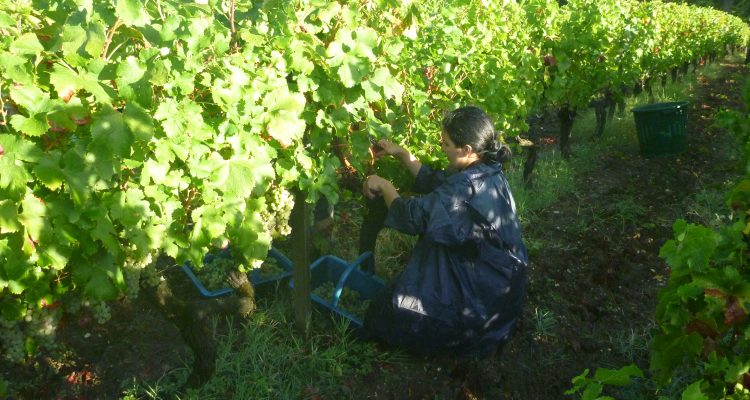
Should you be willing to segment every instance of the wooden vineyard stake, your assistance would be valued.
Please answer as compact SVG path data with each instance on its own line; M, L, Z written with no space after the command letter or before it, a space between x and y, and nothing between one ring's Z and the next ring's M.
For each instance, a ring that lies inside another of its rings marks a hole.
M310 271L309 273L311 243L310 232L307 228L308 222L308 216L311 211L310 206L305 202L306 194L299 189L295 189L293 193L295 198L295 204L290 217L290 224L292 228L291 242L292 252L291 258L293 265L292 278L294 282L293 295L293 304L295 316L295 322L297 329L306 333L311 314L310 285Z

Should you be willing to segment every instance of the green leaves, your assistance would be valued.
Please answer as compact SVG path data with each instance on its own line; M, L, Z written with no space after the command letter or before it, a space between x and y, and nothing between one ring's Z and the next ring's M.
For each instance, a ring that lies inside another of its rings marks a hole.
M382 67L375 70L371 79L372 82L383 89L386 98L390 98L395 100L397 104L401 104L402 99L401 98L404 92L405 88L397 79L393 77L388 69L384 67Z
M42 153L34 144L30 142L12 135L2 134L0 137L0 144L4 148L4 153L0 158L0 193L5 197L18 200L24 196L27 190L26 183L32 180L32 176L29 174L26 163L32 163L38 160L42 157Z
M116 111L110 107L106 107L94 116L94 121L91 128L92 141L91 146L98 148L104 148L110 151L102 155L100 156L110 156L123 158L129 155L133 139L132 133L126 129L122 113Z
M38 54L45 50L39 41L36 35L32 33L25 33L20 36L15 40L14 40L10 46L10 51L16 54L23 55L34 54Z
M683 273L681 270L685 268L700 270L708 267L709 260L711 259L719 244L720 237L713 231L702 226L692 224L688 224L683 220L677 220L673 227L676 239L668 241L660 250L660 257L665 258L668 264L679 274Z
M338 186L339 153L362 172L369 163L369 136L399 141L427 161L441 162L436 154L440 112L466 103L481 104L510 135L522 131L528 110L539 105L544 90L547 99L586 99L606 81L616 82L643 72L635 51L618 51L617 46L644 39L639 55L648 55L647 30L633 30L625 41L619 37L629 3L599 2L571 0L569 9L578 10L560 20L556 2L414 2L404 6L392 1L352 3L302 1L288 9L272 2L256 8L239 7L234 27L229 26L226 4L213 0L201 5L181 1L112 0L96 1L58 0L47 11L13 7L0 10L0 30L11 33L0 39L0 94L12 113L0 139L5 154L0 155L0 289L17 294L54 290L53 270L63 270L83 297L110 298L123 288L120 270L128 258L162 251L177 258L199 258L214 241L228 239L248 259L264 259L272 238L263 220L272 212L264 200L269 186L305 189L312 203L322 195L335 202L341 192ZM669 322L676 326L692 317L685 304L711 303L720 327L724 317L724 303L705 299L705 291L716 287L735 296L734 313L747 308L740 298L749 289L733 282L746 277L743 268L726 269L720 276L695 278L692 274L706 274L717 263L733 263L740 253L730 249L743 239L742 229L714 234L683 224L676 238L661 249L681 287L668 293L668 310L682 310ZM626 372L600 370L586 390L586 397L599 397L605 385L624 383ZM734 42L748 43L750 30L721 21L732 30ZM657 6L644 5L643 13L671 13L683 6ZM541 54L556 54L557 65L542 66ZM614 72L614 65L631 66L636 72ZM568 45L586 43L586 52ZM403 173L386 165L385 173ZM724 43L713 41L710 48L718 48ZM741 319L729 318L736 327Z
M709 398L702 393L701 388L702 380L698 380L700 381L695 382L688 386L688 388L683 391L681 399L684 400L709 400Z
M336 36L336 40L329 44L325 54L329 57L328 64L332 67L337 67L338 75L342 84L346 87L350 88L359 83L370 73L370 63L378 58L373 52L379 43L377 32L369 28L362 27L354 30L343 29L339 31Z
M259 148L257 153L250 159L235 158L219 162L220 166L214 173L210 186L222 190L225 195L230 198L247 198L258 185L263 185L268 181L273 178L275 173L269 157Z
M116 0L116 15L122 20L125 25L132 26L142 27L150 22L150 17L146 11L144 3L140 0Z
M49 100L49 95L38 88L33 86L27 86L23 85L11 88L10 95L14 102L33 115L37 115L42 113L47 110L47 103Z
M638 377L643 378L643 372L637 367L631 364L617 370L602 368L597 369L594 375L593 379L588 377L589 369L584 370L582 374L573 378L572 382L574 386L565 392L566 395L571 395L577 393L581 394L581 400L614 400L614 398L607 396L601 396L604 389L605 385L616 386L626 386L630 384L633 377Z
M268 134L279 142L283 148L290 146L293 142L300 139L305 132L306 126L305 122L300 115L304 109L306 100L302 94L290 92L285 88L281 88L267 94L263 101L263 106L267 109L266 113Z
M98 300L106 300L113 299L120 289L124 287L124 278L121 271L115 264L115 260L113 256L101 250L89 258L77 257L72 263L72 267L73 277L86 295Z
M643 372L637 367L631 364L620 369L616 370L605 368L599 368L595 373L595 379L606 385L620 386L624 386L630 383L631 379L634 377L638 377L643 378Z
M21 226L18 220L18 208L16 204L10 200L0 200L0 234L13 233L18 231L21 227Z

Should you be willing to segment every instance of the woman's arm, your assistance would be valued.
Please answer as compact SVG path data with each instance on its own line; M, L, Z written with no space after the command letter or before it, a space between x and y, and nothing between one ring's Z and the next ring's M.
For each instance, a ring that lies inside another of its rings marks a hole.
M381 139L378 143L379 149L374 154L377 159L385 155L390 155L400 160L403 165L405 165L413 177L416 177L422 165L422 163L413 156L408 150L385 139Z

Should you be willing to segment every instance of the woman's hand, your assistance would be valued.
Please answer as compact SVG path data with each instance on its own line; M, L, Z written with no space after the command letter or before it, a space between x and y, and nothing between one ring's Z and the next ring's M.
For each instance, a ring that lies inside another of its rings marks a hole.
M385 155L399 156L407 152L403 147L385 139L378 140L376 151L374 153L375 157L379 159L380 158Z
M370 175L364 180L363 185L363 194L370 199L372 199L382 194L384 184L390 184L390 182L383 178L376 175Z
M376 175L370 175L363 181L363 193L367 198L372 199L382 195L387 206L390 207L390 205L394 199L399 197L398 191L390 181Z
M408 150L394 143L384 139L378 140L378 147L373 150L375 150L374 155L375 159L378 159L385 155L389 155L394 157L401 161L401 163L407 167L412 176L416 177L422 165Z

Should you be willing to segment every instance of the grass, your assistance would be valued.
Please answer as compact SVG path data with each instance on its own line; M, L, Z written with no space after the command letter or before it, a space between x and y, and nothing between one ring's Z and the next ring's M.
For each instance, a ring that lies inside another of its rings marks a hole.
M391 353L376 349L374 344L356 340L348 329L348 322L341 320L333 321L315 312L312 333L306 337L295 330L289 314L291 306L287 295L272 301L266 301L246 322L213 320L218 345L216 371L212 379L199 389L181 390L191 370L187 359L184 367L172 371L151 385L135 384L126 390L123 399L280 399L321 398L356 399L356 395L348 391L347 380L371 372L380 363L398 363L401 357L398 352Z

